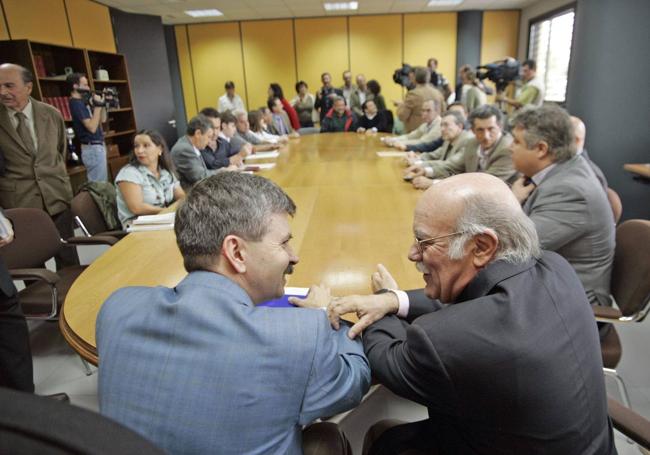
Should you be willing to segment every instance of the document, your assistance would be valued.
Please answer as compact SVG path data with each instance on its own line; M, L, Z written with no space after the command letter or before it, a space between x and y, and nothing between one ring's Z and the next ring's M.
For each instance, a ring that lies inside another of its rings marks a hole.
M394 157L401 158L406 156L408 152L389 150L385 150L387 151L378 151L376 152L378 157Z
M249 155L244 159L247 161L255 160L268 159L274 159L278 157L279 155L279 151L277 150L271 150L273 151L263 152L258 152L254 154Z
M160 214L152 215L146 215L140 216L126 224L126 231L129 232L151 231L162 230L170 230L174 228L175 212Z

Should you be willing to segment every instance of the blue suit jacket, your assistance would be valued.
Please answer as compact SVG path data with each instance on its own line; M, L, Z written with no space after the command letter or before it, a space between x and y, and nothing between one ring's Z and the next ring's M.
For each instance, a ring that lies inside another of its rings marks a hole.
M243 289L225 277L212 272L191 272L175 289L134 287L117 290L103 305L97 321L97 341L100 360L99 377L100 412L138 432L171 453L269 454L301 454L301 427L319 417L339 413L357 405L369 387L370 369L359 341L348 340L345 329L333 331L323 310L255 307Z

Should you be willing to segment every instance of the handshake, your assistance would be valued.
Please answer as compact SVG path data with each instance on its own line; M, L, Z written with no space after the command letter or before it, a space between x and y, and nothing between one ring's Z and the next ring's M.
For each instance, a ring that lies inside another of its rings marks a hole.
M341 316L350 313L356 313L358 320L348 331L349 338L353 339L360 334L369 326L389 314L396 314L399 308L399 302L397 296L391 292L379 292L388 289L398 289L397 283L382 264L378 264L376 272L372 274L371 279L372 290L376 294L368 295L354 295L343 297L333 297L328 287L321 285L316 285L311 287L307 296L303 299L291 296L288 301L295 306L306 308L314 308L326 310L328 319L334 329L339 330Z

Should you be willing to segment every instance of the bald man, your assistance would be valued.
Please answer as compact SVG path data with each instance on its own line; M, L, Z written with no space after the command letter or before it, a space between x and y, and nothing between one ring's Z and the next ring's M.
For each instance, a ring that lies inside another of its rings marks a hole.
M505 182L488 174L469 173L447 178L427 190L417 202L413 221L414 241L407 256L424 276L425 289L405 294L396 290L397 284L383 266L371 279L376 295L344 297L325 302L316 297L293 301L304 306L328 304L328 313L335 328L340 315L354 310L361 319L348 332L353 338L364 329L363 345L375 378L395 393L428 407L429 419L415 423L379 422L367 433L364 454L400 454L413 449L418 453L491 454L610 454L615 453L611 424L608 417L599 340L593 315L580 281L569 264L556 253L541 251L534 223L526 216Z
M581 156L586 160L594 172L603 189L607 190L608 186L607 180L603 172L597 164L591 160L585 148L584 147L586 135L586 127L583 121L579 118L575 116L570 117L574 129L574 133L576 148L576 155Z

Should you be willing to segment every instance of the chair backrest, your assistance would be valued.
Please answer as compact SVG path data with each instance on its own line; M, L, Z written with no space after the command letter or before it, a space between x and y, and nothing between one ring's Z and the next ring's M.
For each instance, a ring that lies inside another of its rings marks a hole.
M149 455L162 455L164 452L133 431L99 414L85 410L70 404L57 402L51 399L30 394L0 388L0 401L2 408L0 415L0 454L51 454L124 455L128 454Z
M71 210L74 216L80 218L88 232L92 235L109 230L106 224L103 216L92 197L88 191L81 191L71 200Z
M617 225L622 215L623 208L621 200L617 192L608 186L607 190L607 194L608 200L612 209L613 214L615 222Z
M392 133L394 125L394 119L392 111L391 111L387 109L383 111L383 113L387 119L387 132Z
M0 254L9 269L22 268L41 268L45 262L51 258L63 247L58 230L49 215L43 210L32 208L15 208L4 210L5 216L12 221L15 237L11 243L0 249Z
M611 292L623 315L629 316L642 310L650 301L650 250L650 221L637 219L625 221L616 228L616 245L611 282Z

